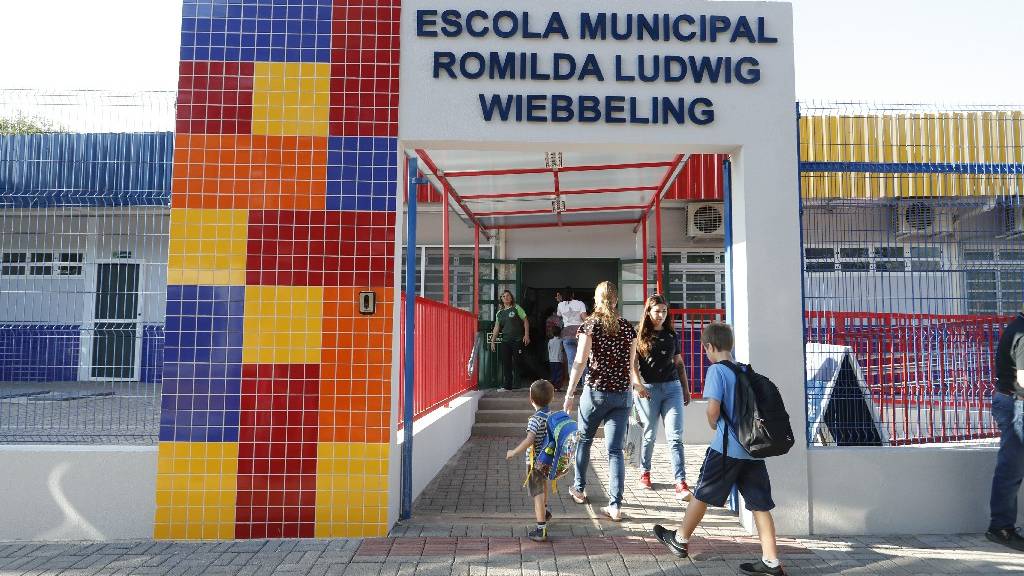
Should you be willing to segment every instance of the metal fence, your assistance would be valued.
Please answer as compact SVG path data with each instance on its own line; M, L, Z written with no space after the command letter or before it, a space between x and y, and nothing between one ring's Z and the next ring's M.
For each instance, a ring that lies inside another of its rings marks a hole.
M475 345L476 341L476 317L470 312L429 299L417 297L415 304L415 326L414 421L466 392L476 388L477 381ZM399 388L399 407L404 405L404 385ZM404 341L404 312L405 294L402 298L402 341ZM404 418L400 413L398 426L404 425ZM400 381L404 384L404 372L400 372ZM400 365L404 365L404 350Z
M174 93L123 94L86 91L54 92L0 89L0 373L0 442L152 443L156 442L162 369L174 108Z
M808 378L809 442L819 445L896 445L993 437L997 432L989 416L995 341L1008 316L1020 310L1024 295L1024 221L1021 210L1024 172L1024 111L1005 107L938 108L911 105L803 104L800 117L801 197Z

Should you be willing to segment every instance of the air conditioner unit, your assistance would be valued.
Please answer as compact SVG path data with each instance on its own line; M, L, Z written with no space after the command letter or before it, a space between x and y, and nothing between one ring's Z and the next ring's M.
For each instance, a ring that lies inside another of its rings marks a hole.
M921 201L907 201L897 205L896 209L894 226L897 236L903 237L912 236L938 236L950 234L954 231L953 216L952 212L947 209L934 206L931 202Z
M1016 206L1008 206L1003 206L1003 216L1002 220L1003 228L1002 234L999 235L1000 238L1014 238L1024 235L1024 206L1020 205Z
M720 238L724 236L724 218L723 205L719 203L693 203L688 205L687 213L688 229L688 235L693 238Z

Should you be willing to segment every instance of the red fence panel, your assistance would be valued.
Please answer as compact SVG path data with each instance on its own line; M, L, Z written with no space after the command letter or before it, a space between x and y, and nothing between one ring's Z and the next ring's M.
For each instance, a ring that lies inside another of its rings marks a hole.
M718 321L725 321L725 311L721 309L670 309L669 316L672 325L680 339L681 351L687 371L687 376L692 398L702 398L704 378L709 363L701 348L700 339L703 328L710 323Z
M475 370L470 375L469 363L476 337L476 319L472 313L418 296L415 302L415 314L414 421L477 386L477 374ZM399 406L404 406L404 347L401 352ZM401 342L404 343L404 311L405 295L402 299ZM401 407L399 413L399 427L404 425Z
M812 311L806 313L806 342L847 346L851 348L861 370L880 419L893 445L947 442L996 437L999 433L990 417L991 395L995 378L994 355L1000 332L1010 318L998 316ZM724 309L671 309L670 319L681 340L681 348L693 397L701 398L708 362L700 347L700 333L708 323L725 320Z
M807 313L807 342L849 346L857 359L880 419L893 445L945 442L996 437L999 432L990 418L991 394L995 378L994 355L1000 331L1010 318L995 316L812 311Z

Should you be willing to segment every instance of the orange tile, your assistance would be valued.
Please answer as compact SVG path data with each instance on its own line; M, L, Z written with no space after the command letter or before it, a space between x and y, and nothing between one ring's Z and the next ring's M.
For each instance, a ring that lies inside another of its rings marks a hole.
M172 207L313 210L325 210L327 150L327 139L322 137L178 134L175 139L172 191Z
M319 419L319 442L390 442L391 371L394 289L377 287L325 287L324 292ZM365 290L374 290L377 294L377 313L372 316L359 315L357 303L358 293Z

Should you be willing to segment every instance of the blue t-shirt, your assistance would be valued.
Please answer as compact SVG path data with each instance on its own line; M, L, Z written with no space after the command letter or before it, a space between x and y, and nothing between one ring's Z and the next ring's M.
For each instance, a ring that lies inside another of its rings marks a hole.
M723 437L725 426L723 419L726 414L733 423L733 404L736 382L736 375L729 367L719 364L715 364L709 367L705 379L703 393L703 398L718 400L722 405L722 415L719 419L715 436L710 447L719 453L723 454ZM738 441L734 426L729 425L729 432L728 457L739 459L754 459L743 447Z

